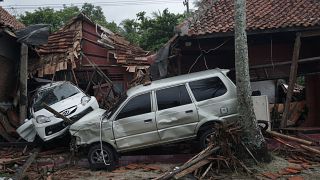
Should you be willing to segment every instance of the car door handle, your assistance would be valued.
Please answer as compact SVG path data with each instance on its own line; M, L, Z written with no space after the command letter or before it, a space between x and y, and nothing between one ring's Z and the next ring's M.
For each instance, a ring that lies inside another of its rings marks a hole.
M148 119L143 121L146 123L152 123L152 119Z
M192 113L194 111L192 110L187 110L189 111L185 111L185 113Z

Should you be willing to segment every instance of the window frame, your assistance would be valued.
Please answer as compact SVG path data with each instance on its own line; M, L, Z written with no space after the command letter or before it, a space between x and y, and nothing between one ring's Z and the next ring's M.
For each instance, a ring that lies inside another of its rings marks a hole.
M224 78L221 78L220 75L216 75L214 76L205 78L191 81L188 82L187 85L189 92L190 93L191 93L192 98L194 102L200 102L206 101L212 99L222 98L228 94L229 94L229 90L230 92L229 88L228 83L225 82ZM210 79L212 78L219 78L220 80L224 85L226 89L226 91L223 95L207 99L199 101L197 101L197 100L195 96L189 83L190 83L203 80Z
M126 118L117 119L118 116L123 109L128 103L130 101L134 98L141 95L149 94L150 102L150 111L149 113L155 112L154 111L153 99L152 101L153 94L152 91L147 91L149 92L145 92L132 96L122 103L122 104L119 108L116 113L114 113L113 121L116 121L127 118L134 117L134 116L124 117ZM137 115L134 115L136 116L143 115L141 114ZM144 114L146 114L145 112Z
M194 100L193 94L190 93L190 90L187 84L188 83L183 83L181 84L177 84L172 86L160 88L154 90L153 89L154 93L155 109L156 111L162 111L178 107L191 104L194 104L195 101ZM186 89L191 101L191 103L178 106L173 107L160 110L159 110L157 96L157 91L162 90L163 90L171 88L178 87L180 86L184 86Z

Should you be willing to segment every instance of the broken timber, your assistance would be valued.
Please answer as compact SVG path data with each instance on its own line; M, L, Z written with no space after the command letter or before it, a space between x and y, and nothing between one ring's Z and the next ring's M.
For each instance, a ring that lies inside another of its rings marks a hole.
M273 131L269 131L267 130L266 132L275 137L279 137L285 139L297 142L302 144L307 145L309 146L314 144L313 142L301 139L295 137L289 136Z
M35 160L37 158L39 151L40 153L40 148L36 148L33 152L31 156L30 156L22 167L17 170L15 174L13 179L16 180L20 180L24 178L25 173L30 166Z
M52 113L59 118L63 119L66 123L71 124L73 123L73 121L66 117L61 114L50 107L48 105L44 104L43 103L44 108L50 112Z
M177 178L182 177L185 175L189 172L189 170L187 170L186 169L190 168L190 169L190 170L195 170L195 168L191 168L190 167L194 166L195 167L199 167L203 166L205 162L202 162L203 160L212 154L220 149L220 147L219 146L212 148L208 148L204 150L204 154L203 152L200 153L201 155L191 161L189 161L183 165L179 168L176 169L171 172L167 173L160 177L155 179L161 180L165 180L170 179L173 177ZM185 173L180 173L183 171ZM174 176L178 175L177 176L177 177ZM184 170L186 170L185 172ZM201 162L203 163L200 163Z
M297 33L294 46L292 61L290 72L289 81L289 85L286 97L285 108L283 114L281 123L281 127L284 128L287 126L287 121L289 113L290 103L292 98L294 87L296 80L298 65L299 56L300 52L301 40L301 33Z

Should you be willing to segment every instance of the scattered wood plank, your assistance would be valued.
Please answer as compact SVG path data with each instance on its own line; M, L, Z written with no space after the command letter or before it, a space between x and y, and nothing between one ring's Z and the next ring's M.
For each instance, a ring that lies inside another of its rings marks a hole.
M304 145L300 145L302 148L313 153L320 155L320 151L317 149Z
M209 163L210 163L210 161L206 159L204 159L199 162L193 165L188 168L187 168L174 176L175 179L179 179L190 173L194 172L197 168L198 169L203 166Z
M191 161L187 163L186 163L179 168L176 169L171 172L164 174L164 175L157 178L155 179L161 180L165 180L170 179L176 175L177 174L194 165L206 158L212 154L220 149L220 147L219 146L212 148L212 145L211 148L207 148L207 152L203 153L201 156L199 156Z
M37 149L34 149L33 153L29 157L23 166L17 170L15 174L13 179L18 180L19 180L23 179L27 170L30 166L35 160L38 155L38 153L39 153L41 149L39 148L35 148Z
M0 164L5 165L16 163L16 162L24 160L30 157L28 156L22 156L20 157L11 159L7 158L3 159L0 159Z
M286 135L273 131L271 131L267 130L266 132L273 136L278 137L289 140L294 141L298 143L299 143L310 146L311 145L313 145L313 142L309 141L294 137Z

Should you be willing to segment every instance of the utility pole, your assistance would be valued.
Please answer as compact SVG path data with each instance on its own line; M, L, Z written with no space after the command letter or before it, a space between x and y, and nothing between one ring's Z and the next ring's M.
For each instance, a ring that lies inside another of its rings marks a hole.
M189 0L184 0L183 5L187 7L187 12L189 15Z
M243 129L242 136L242 140L244 144L248 147L256 158L261 161L269 161L270 157L267 150L266 142L258 126L255 114L253 108L253 103L251 97L251 90L249 70L249 65L248 50L246 28L246 0L234 0L235 6L234 4L235 12L234 16L235 22L235 32L234 36L235 40L235 65L236 77L237 93L238 105L239 121Z

